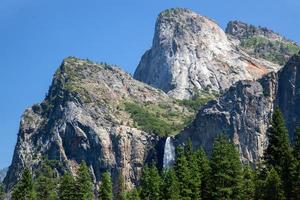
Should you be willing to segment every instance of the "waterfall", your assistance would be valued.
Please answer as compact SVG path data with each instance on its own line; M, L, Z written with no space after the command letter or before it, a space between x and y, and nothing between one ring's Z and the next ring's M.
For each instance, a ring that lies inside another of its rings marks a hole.
M164 150L163 161L163 168L169 168L174 163L175 159L175 148L173 144L172 139L171 137L167 137L167 138L165 142Z

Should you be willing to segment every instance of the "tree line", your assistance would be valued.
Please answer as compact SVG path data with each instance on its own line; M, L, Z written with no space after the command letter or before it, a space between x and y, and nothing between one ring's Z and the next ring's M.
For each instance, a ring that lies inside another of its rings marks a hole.
M20 180L13 190L12 195L12 200L39 200L43 199L48 200L92 200L96 194L100 200L110 200L114 199L127 200L200 200L242 200L246 199L253 200L300 200L300 126L295 131L295 138L291 144L289 141L288 134L283 117L279 109L276 109L273 114L270 128L267 131L269 142L261 162L255 166L245 165L240 160L240 156L235 146L229 139L222 135L219 136L214 140L213 149L209 158L203 149L194 151L191 142L184 146L178 147L176 151L176 160L173 167L166 169L159 170L155 162L144 167L139 185L131 191L126 192L124 180L121 175L118 182L118 191L113 195L111 176L108 172L103 173L102 178L102 182L98 190L95 189L89 169L83 161L80 166L77 174L74 178L69 172L60 177L56 176L51 167L44 165L34 179L29 170L25 169ZM0 187L0 198L2 198L1 191Z

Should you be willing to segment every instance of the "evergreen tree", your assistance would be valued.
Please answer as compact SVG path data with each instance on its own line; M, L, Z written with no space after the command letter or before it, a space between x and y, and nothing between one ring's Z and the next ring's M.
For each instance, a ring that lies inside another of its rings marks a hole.
M294 140L293 149L293 155L295 159L295 160L300 161L300 124L299 124L296 129L295 132Z
M171 168L165 171L164 170L163 177L163 184L162 199L167 200L180 200L179 184L178 180L176 176L176 174L173 168Z
M33 200L34 198L33 185L33 181L31 173L29 169L27 168L25 168L22 175L21 179L17 184L13 190L12 195L12 200Z
M283 193L280 177L274 168L271 168L271 169L268 173L266 180L263 199L266 200L285 200L284 191Z
M54 173L50 166L49 166L44 163L43 163L37 174L37 177L35 181L34 182L34 188L36 199L51 200L55 200L59 198L57 198L56 187L56 182Z
M189 175L190 176L189 180L189 184L187 185L191 191L190 196L185 196L192 199L197 200L201 199L201 178L200 169L198 165L199 163L197 159L198 158L196 153L193 152L193 148L191 140L189 139L188 143L185 148L184 150L185 152L184 153L188 163Z
M272 117L271 127L268 129L267 134L269 142L267 149L265 150L264 157L265 162L268 169L274 168L280 177L282 181L282 185L288 200L291 194L291 189L290 184L292 181L292 171L293 163L292 152L291 148L289 144L288 133L287 128L286 130L284 119L279 109L276 108Z
M110 175L108 172L104 172L102 175L102 181L99 191L99 199L102 200L112 200L113 198L112 187L112 183Z
M212 199L216 199L229 200L233 199L237 200L242 199L242 186L243 182L242 175L242 167L241 163L239 159L239 155L233 144L229 142L224 136L220 136L215 140L214 144L211 161L211 180L210 187Z
M162 186L162 181L158 171L154 163L149 166L145 166L143 170L143 173L141 179L141 198L144 200L159 200L161 196L160 190Z
M124 177L121 173L119 173L118 182L118 186L117 199L120 200L124 200L128 199L126 197L126 191Z
M178 147L177 150L177 158L174 167L176 174L177 177L179 182L180 194L181 199L189 200L193 194L192 195L192 191L190 187L191 171L189 168L189 164L187 160L187 156L186 155L183 147Z
M292 182L290 186L292 190L291 191L291 196L290 196L292 200L296 200L300 199L300 126L298 125L295 132L295 136L293 148L293 156L294 158L293 163L292 178Z
M196 152L196 157L198 164L198 169L200 174L201 184L201 198L204 200L209 200L211 199L209 191L210 179L210 167L209 160L203 148L201 148L197 151Z
M93 188L93 184L91 174L89 169L84 161L80 164L80 166L77 174L76 185L76 193L77 199L84 200L92 200L94 199Z
M76 194L77 189L75 183L74 177L69 173L65 173L60 179L58 194L60 200L77 200L78 198Z
M255 173L253 169L248 165L244 167L243 172L243 192L242 190L243 199L254 200L255 198Z
M5 192L4 186L0 181L0 200L4 200L6 195Z
M257 170L255 172L255 199L257 200L261 200L265 198L263 198L264 196L264 192L265 192L264 190L266 178L268 174L269 173L265 170L267 169L260 166L258 166Z
M138 190L135 188L133 190L128 193L127 192L126 199L129 200L141 200L141 198L140 198Z

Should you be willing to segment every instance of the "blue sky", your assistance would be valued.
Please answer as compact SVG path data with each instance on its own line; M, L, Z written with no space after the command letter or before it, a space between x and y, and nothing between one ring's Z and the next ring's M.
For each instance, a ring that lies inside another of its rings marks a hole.
M1 0L0 11L0 95L0 169L10 164L16 140L20 118L25 108L35 103L42 101L49 87L53 73L60 64L63 58L67 56L74 56L82 58L88 58L95 61L103 61L118 65L128 72L133 72L137 65L141 56L151 45L156 17L162 10L173 7L185 7L214 19L224 28L228 21L236 19L257 25L266 26L300 43L300 0L228 0L224 1L218 0L94 0L53 0L49 1L43 0Z

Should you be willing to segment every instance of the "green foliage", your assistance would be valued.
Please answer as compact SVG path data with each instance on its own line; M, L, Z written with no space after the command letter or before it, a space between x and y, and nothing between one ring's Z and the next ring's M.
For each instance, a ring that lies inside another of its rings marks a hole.
M6 195L4 187L4 186L0 181L0 200L4 200L4 199Z
M34 186L35 196L36 199L50 200L54 200L58 199L56 191L56 186L57 184L55 174L51 167L43 163L36 175L37 177L34 182Z
M162 199L171 200L180 200L180 193L179 182L174 169L172 168L170 169L168 169L163 172L163 180L162 195Z
M118 200L127 200L126 194L126 190L124 177L120 172L118 179L118 188L117 195L116 195Z
M255 198L255 192L256 188L255 187L255 173L253 169L250 166L246 165L243 169L243 192L242 190L243 199L254 200Z
M126 111L128 111L133 119L137 124L137 125L141 127L144 131L153 133L161 135L166 135L168 134L171 127L171 125L164 121L158 118L153 114L137 104L133 103L127 103L125 104L126 108Z
M179 181L180 195L182 199L191 199L192 193L192 191L190 187L189 186L191 175L191 171L189 168L189 164L186 156L185 151L183 147L179 147L177 150L177 157L174 168L175 168L176 174Z
M280 178L280 177L277 172L273 167L269 172L268 172L264 189L264 194L263 199L266 200L284 200L286 199L284 195L284 193L282 189L282 184Z
M292 172L292 181L290 185L291 189L291 199L293 200L300 199L300 126L298 125L295 132L295 136L293 148L293 156L294 156Z
M203 148L201 148L195 152L196 159L198 164L197 164L201 181L201 195L203 200L209 200L210 198L209 188L210 182L210 176L211 170L209 160Z
M202 174L200 173L200 169L198 165L199 163L198 159L197 154L193 152L193 148L191 140L189 140L188 143L185 148L185 156L188 162L188 167L190 172L189 175L190 175L189 182L187 186L190 188L191 192L190 198L193 199L200 199L201 197L201 180Z
M138 190L135 188L134 189L126 194L126 200L141 200Z
M33 182L32 175L29 169L27 168L25 168L22 175L21 179L17 184L13 190L12 195L12 200L32 200L34 199Z
M234 200L242 199L242 186L243 182L242 171L242 167L241 163L239 159L239 155L233 144L234 143L229 142L228 139L223 136L219 136L215 141L214 144L211 161L210 166L211 164L211 183L210 187L212 199L220 199L225 200L236 199Z
M193 110L198 111L199 107L200 108L208 102L214 99L218 96L216 93L212 93L204 91L200 92L195 95L190 99L177 100L180 105L183 105L188 107Z
M159 114L158 115L159 111L155 111L153 108L147 109L147 107L139 105L138 103L125 103L125 110L132 115L131 116L131 117L137 126L138 127L147 132L154 133L160 135L165 135L165 136L173 133L179 130L185 125L185 121L183 125L182 122L176 123L171 123L166 120L166 116ZM176 113L176 116L179 116L179 113Z
M151 166L146 166L144 167L142 176L141 181L141 198L144 200L159 200L161 195L160 190L162 187L162 181L160 176L158 170L154 164L149 165Z
M93 188L93 184L91 175L89 170L85 162L83 161L80 165L77 175L76 182L76 195L78 199L83 200L92 200L94 199Z
M58 195L60 200L74 200L78 199L76 195L77 188L76 187L76 183L74 178L70 173L66 173L60 178L60 182L58 191Z
M285 64L286 62L289 58L284 56L286 55L293 56L291 55L297 54L300 50L300 46L296 44L291 42L273 41L261 36L256 36L243 40L241 44L242 47L254 49L254 54L267 60L277 63L281 65Z
M292 180L292 161L293 161L291 148L289 144L288 133L287 128L286 130L284 119L279 109L276 108L272 117L271 127L267 130L267 135L269 139L269 143L264 155L264 158L266 165L269 169L274 168L280 177L283 182L284 190L288 198L291 192L290 189L289 184Z
M112 183L110 175L108 172L104 172L102 175L102 181L99 191L99 199L102 200L112 200L113 198L112 187Z

